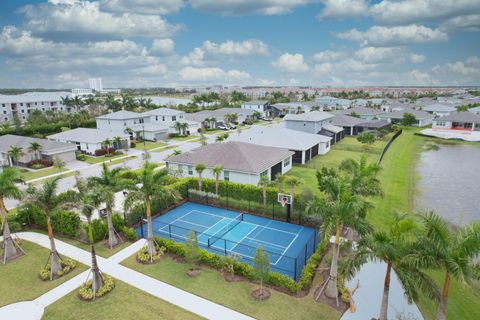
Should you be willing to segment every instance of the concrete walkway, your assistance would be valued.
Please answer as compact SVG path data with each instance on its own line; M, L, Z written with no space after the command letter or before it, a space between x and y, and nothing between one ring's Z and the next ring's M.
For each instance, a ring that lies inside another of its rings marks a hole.
M97 256L99 267L105 273L128 284L193 313L208 319L232 319L249 320L254 319L250 317L175 287L118 264L123 260L133 254L145 244L145 239L141 239L107 259L99 256ZM89 269L53 289L34 300L32 304L35 308L25 308L24 302L13 304L0 308L0 319L8 319L7 314L11 314L14 309L17 318L26 320L40 319L38 310L39 306L44 308L58 300L64 296L77 289L82 283L86 281L89 274ZM56 239L55 243L60 254L69 257L89 266L91 265L91 257L89 252L78 248L74 246ZM30 241L49 249L49 241L47 236L43 234L32 232L21 232L16 235L22 239Z

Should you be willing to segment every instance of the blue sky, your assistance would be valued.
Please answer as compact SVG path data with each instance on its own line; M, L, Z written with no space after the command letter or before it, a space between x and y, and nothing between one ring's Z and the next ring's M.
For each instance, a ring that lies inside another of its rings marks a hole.
M101 0L97 1L63 0L38 1L30 0L1 1L0 6L0 73L10 75L0 77L0 87L49 87L66 88L87 86L89 77L102 77L107 87L195 86L219 84L230 85L301 85L324 86L423 85L480 85L480 0L474 0L227 0Z

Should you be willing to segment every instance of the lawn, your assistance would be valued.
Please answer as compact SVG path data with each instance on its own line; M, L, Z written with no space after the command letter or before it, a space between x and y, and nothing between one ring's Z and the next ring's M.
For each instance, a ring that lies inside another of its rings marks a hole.
M28 241L22 241L21 245L26 254L23 256L11 261L4 265L0 263L0 307L14 302L26 300L32 300L36 298L78 274L87 269L87 267L80 264L71 272L65 276L53 281L40 281L39 274L40 269L44 267L49 255L49 250Z
M115 282L115 289L107 295L94 302L83 302L77 297L77 289L46 308L42 320L65 320L69 319L74 320L107 319L124 320L135 319L139 320L146 319L180 319L178 320L202 319L191 313L142 291L116 279Z
M171 145L169 146L167 146L159 149L153 150L151 151L154 152L163 152L167 150L177 148L177 146Z
M259 319L333 319L337 319L341 316L337 311L327 306L314 302L311 294L303 298L297 298L272 290L271 291L271 296L267 301L259 302L252 298L250 294L254 285L248 282L226 282L220 272L206 268L202 268L201 275L195 278L191 278L186 275L188 265L179 263L167 258L156 264L152 265L141 265L137 263L133 255L121 263L128 267L192 293L235 310Z
M106 162L106 165L109 166L124 162L130 160L134 159L137 157L135 156L128 156L126 160L124 159L118 159L112 160L108 162Z
M178 137L174 137L171 139L178 141L187 141L192 140L196 138L196 136L176 136Z
M138 150L148 150L165 146L168 144L161 142L145 141L145 145L144 146L144 142L137 142L135 149Z
M21 178L26 181L32 180L51 175L59 173L66 171L68 171L68 169L63 167L61 168L51 167L49 168L36 170L34 171L25 171L21 170L20 173Z

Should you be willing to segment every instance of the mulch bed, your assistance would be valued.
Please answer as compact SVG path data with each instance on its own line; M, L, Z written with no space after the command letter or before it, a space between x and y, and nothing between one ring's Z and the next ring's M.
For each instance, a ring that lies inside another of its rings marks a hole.
M257 300L260 301L268 299L271 295L270 290L269 290L265 288L261 289L262 288L256 288L258 289L254 289L251 293L252 297Z
M122 235L117 235L117 239L119 240L115 246L113 246L112 250L121 245L127 241L125 237ZM109 242L107 236L107 239L103 241L102 245L106 248L110 250Z

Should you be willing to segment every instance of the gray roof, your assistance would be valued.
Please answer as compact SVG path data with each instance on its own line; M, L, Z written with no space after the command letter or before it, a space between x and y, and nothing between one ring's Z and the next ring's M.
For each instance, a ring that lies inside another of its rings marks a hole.
M14 95L0 95L0 103L13 103L30 102L34 102L61 101L61 97L70 97L73 95L69 92L61 91L55 91L53 92L27 92L22 94Z
M211 144L197 148L185 153L165 159L166 163L176 163L194 165L203 162L209 169L218 164L223 165L224 169L228 170L252 173L260 173L264 171L294 154L294 152L282 148L268 147L242 142L230 141L228 142Z
M361 116L363 115L368 116L372 116L379 115L385 113L384 111L377 109L370 108L366 107L354 107L356 108L352 108L335 112L335 113L339 113L347 115L350 115L351 113L355 113Z
M269 127L257 126L241 132L240 134L231 134L229 140L244 142L265 146L284 148L291 150L306 150L320 143L326 143L330 141L330 137L314 134L304 132L285 128L285 127L276 125Z
M95 143L100 143L108 139L112 140L115 137L119 135L106 131L96 129L88 128L77 128L74 129L47 136L48 139L53 140L61 140L74 142ZM125 134L120 136L123 138L129 135Z
M456 110L456 108L445 104L436 103L434 104L428 105L422 108L423 111L432 112L452 112Z
M35 138L8 134L6 135L0 136L0 152L7 153L12 145L23 148L26 153L31 143L35 142L39 143L42 147L42 154L54 154L64 152L77 150L74 144L51 141L45 139Z
M472 113L478 113L476 114L480 113L480 106L478 107L470 108L468 111Z
M332 124L338 126L346 127L350 127L365 123L366 121L367 120L357 118L355 117L339 113L335 114L335 118L332 120Z
M424 111L415 110L411 109L406 109L408 110L402 110L389 113L387 113L379 115L379 117L386 119L390 118L397 119L402 119L405 113L409 113L415 115L416 119L433 119L433 115L430 114Z
M118 120L121 120L142 118L145 117L141 114L129 111L123 110L120 111L111 113L97 117L95 118L98 119Z
M330 124L326 124L322 126L322 131L324 130L329 131L334 133L338 133L344 130L342 127L337 126Z
M324 121L322 120L330 119L334 117L334 115L330 113L319 111L312 111L307 113L299 114L288 114L283 118L287 121L298 121L315 122Z
M163 116L172 116L179 115L185 112L182 111L168 108L158 108L152 110L141 113L141 115L146 116L156 116L154 115Z
M251 100L253 101L249 101L242 103L245 105L264 105L268 103L268 101L266 100Z
M480 115L475 114L471 112L454 112L447 116L442 117L436 120L439 121L445 121L464 122L471 122L480 123Z
M374 120L376 121L366 122L365 122L359 125L360 126L366 128L378 128L389 127L391 124L386 120Z

